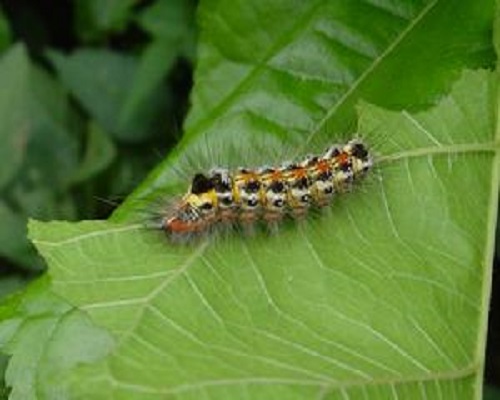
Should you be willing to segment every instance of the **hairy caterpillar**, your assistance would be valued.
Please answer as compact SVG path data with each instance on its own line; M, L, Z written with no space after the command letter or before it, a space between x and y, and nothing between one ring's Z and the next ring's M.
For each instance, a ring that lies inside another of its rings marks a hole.
M206 233L219 226L229 226L238 225L246 229L261 221L269 225L275 225L286 217L300 218L306 215L311 208L322 208L329 205L337 194L349 191L355 182L366 175L373 165L373 158L364 143L359 139L353 139L342 145L331 145L323 154L307 156L295 162L286 162L276 166L265 166L251 169L240 167L233 170L219 167L213 168L207 173L198 173L194 175L187 193L178 201L161 214L160 228L170 237L175 240L181 240Z

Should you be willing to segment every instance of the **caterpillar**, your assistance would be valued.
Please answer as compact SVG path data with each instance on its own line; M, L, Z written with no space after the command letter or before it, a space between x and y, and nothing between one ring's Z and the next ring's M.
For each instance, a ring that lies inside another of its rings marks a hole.
M169 236L175 239L187 238L208 232L221 225L239 225L246 229L259 221L272 225L277 224L286 217L301 218L313 208L322 208L328 206L337 194L350 191L354 182L365 176L373 165L373 158L366 146L360 139L353 139L342 145L333 145L328 147L325 152L319 155L308 155L294 162L286 162L278 166L265 166L257 168L240 167L233 170L220 167L213 168L206 173L196 173L193 177L187 193L161 215L160 227Z

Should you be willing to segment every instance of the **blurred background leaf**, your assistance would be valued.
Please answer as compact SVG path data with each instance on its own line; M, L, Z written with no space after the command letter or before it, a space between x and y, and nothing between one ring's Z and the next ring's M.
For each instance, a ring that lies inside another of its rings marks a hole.
M167 90L161 85L156 87L141 101L131 103L137 107L126 106L129 97L135 97L136 93L131 93L137 70L137 58L127 55L123 55L105 50L82 49L67 57L57 53L51 53L50 56L62 81L94 120L101 124L104 130L112 135L119 141L133 143L144 141L154 134L163 121L162 117L165 113L166 100L162 94ZM134 90L142 90L141 86Z
M7 239L10 235L12 229L13 237L0 243L2 253L27 268L40 268L40 264L26 239L19 241L17 247L13 242L14 237L20 239L25 236L24 227L27 215L37 215L43 219L62 218L72 220L75 216L75 209L67 191L68 180L77 167L78 153L77 121L74 110L70 107L62 86L44 71L32 63L22 45L16 45L7 51L0 60L0 107L0 134L3 145L0 149L0 189L3 194L2 214L14 225L2 224L0 230L6 230L0 235Z
M500 389L494 387L488 386L486 386L484 392L484 400L496 400L500 399Z
M84 41L91 41L104 38L108 34L125 30L132 16L134 4L139 2L136 0L109 0L104 2L97 0L75 0L74 5L76 10L75 23L78 35Z
M4 51L10 44L11 42L11 34L9 24L5 14L2 8L0 8L0 52Z

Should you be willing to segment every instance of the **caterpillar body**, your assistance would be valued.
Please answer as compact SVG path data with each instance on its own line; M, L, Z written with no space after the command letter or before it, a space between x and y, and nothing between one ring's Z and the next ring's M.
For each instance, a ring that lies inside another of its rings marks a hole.
M277 224L286 217L300 218L306 215L310 209L327 207L333 200L335 195L349 191L354 183L366 175L373 165L373 158L364 143L359 139L353 139L342 145L333 145L327 148L325 152L319 155L310 155L294 162L286 162L278 166L265 166L253 169L240 167L233 170L219 167L214 168L206 173L196 173L186 194L161 215L160 227L168 235L175 239L187 238L208 232L221 225L231 226L236 224L245 228L250 227L259 221L272 225Z

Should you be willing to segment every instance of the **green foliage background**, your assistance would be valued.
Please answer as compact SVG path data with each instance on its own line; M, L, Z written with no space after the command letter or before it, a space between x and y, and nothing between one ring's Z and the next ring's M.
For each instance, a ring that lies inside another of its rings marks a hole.
M298 398L416 398L479 398L481 392L498 191L496 54L493 41L497 9L494 1L259 1L187 1L113 2L75 1L66 7L71 40L54 40L50 21L33 2L6 7L0 27L0 107L2 218L0 251L9 263L0 284L6 300L0 309L0 347L11 356L5 374L4 392L15 398ZM134 222L145 206L184 184L177 171L193 161L206 166L215 159L228 163L268 161L273 155L317 149L358 128L380 158L380 168L363 191L339 199L329 214L298 227L286 226L278 237L233 238L219 243L201 243L188 247L171 246L159 233L147 232ZM30 237L48 265L48 273L10 297L5 295L26 284L44 266L26 237L26 218L71 220L92 219L104 212L92 199L127 194L157 161L155 149L167 155L108 221L30 223ZM196 65L188 115L180 129L189 79L185 71Z

